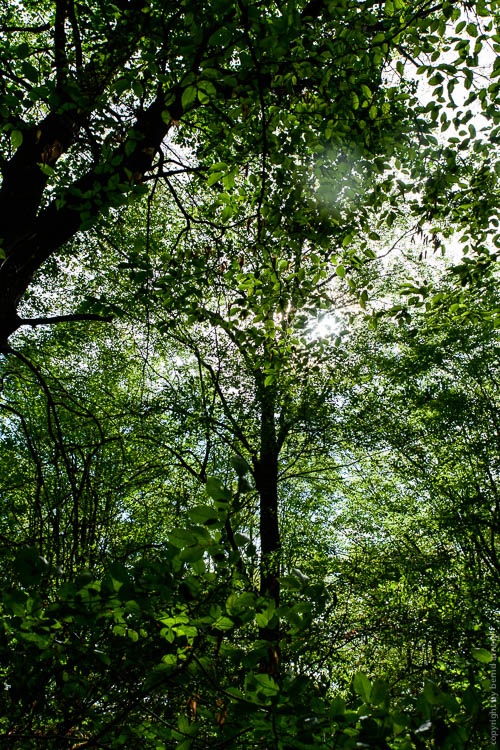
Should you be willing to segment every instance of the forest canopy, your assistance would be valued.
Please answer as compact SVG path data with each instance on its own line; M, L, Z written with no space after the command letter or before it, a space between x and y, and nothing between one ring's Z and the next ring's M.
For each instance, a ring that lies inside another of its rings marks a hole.
M207 0L87 0L7 0L0 10L0 555L1 745L9 748L294 749L485 750L496 747L499 563L499 193L500 5L497 1Z

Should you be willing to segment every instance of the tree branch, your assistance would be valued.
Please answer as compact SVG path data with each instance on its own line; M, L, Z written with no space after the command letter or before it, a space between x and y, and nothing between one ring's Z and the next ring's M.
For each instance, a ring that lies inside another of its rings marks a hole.
M92 321L111 322L114 318L111 316L103 316L98 314L88 313L83 313L79 314L73 314L45 317L32 318L24 319L20 319L19 323L19 327L28 325L34 327L41 325L54 324L63 322Z
M63 84L67 74L66 39L65 27L66 15L66 0L56 0L55 26L54 31L54 56L56 71L56 90L61 93Z
M69 0L68 9L68 17L71 24L73 37L73 41L75 48L75 54L76 68L79 73L83 69L83 57L82 52L81 39L77 20L75 11L74 0Z
M11 26L5 25L0 27L0 32L3 33L17 32L32 33L38 33L49 30L51 27L51 22L46 23L38 26Z

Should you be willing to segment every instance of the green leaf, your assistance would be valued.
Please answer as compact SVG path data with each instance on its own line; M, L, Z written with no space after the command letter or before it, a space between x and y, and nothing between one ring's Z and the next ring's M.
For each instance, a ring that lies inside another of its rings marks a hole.
M116 80L113 86L114 91L120 96L129 86L130 82L128 78L123 77Z
M332 700L330 705L329 712L330 717L334 719L344 716L346 709L346 702L343 698L339 696L335 696Z
M199 505L189 511L189 517L195 524L208 525L218 520L217 511L212 507L205 505Z
M198 91L197 96L200 103L205 104L209 102L212 97L213 99L216 95L216 91L215 87L213 83L209 81L201 81L198 85Z
M180 552L179 559L185 562L195 563L201 560L203 557L205 550L203 546L196 545L194 546L184 547Z
M229 618L225 616L224 616L220 618L214 623L214 627L220 630L229 630L233 628L234 626L234 622Z
M125 151L126 156L129 156L135 151L136 147L136 142L134 138L131 138L126 141L124 149Z
M387 683L383 680L377 678L374 682L372 688L370 698L371 703L375 705L381 705L387 701L389 694L389 687Z
M38 163L41 172L47 176L50 177L54 174L54 169L50 166L46 164L42 163Z
M212 81L207 80L203 80L199 82L198 87L199 89L204 91L209 97L214 97L217 93L215 86Z
M276 695L279 691L279 686L273 678L269 674L261 673L259 674L254 674L253 678L257 684L259 689L266 695Z
M250 471L250 467L247 461L242 457L238 455L233 455L230 460L231 465L239 477L242 477Z
M6 607L11 610L14 615L20 617L24 617L25 613L26 605L28 598L26 594L20 591L15 590L7 594L3 594L3 601Z
M230 172L224 176L222 182L223 182L223 186L225 190L229 190L234 186L235 178L234 172Z
M359 671L354 675L353 682L353 686L355 691L365 702L369 702L372 688L371 682L363 672Z
M428 680L424 685L423 694L428 703L432 705L438 705L442 703L442 692L438 686L432 681Z
M32 49L30 45L26 43L21 43L14 49L14 53L16 57L20 59L30 56L32 52Z
M49 564L45 557L41 556L35 547L20 548L16 553L14 564L20 580L25 585L29 585L40 581L49 571Z
M224 162L218 162L210 166L209 171L212 172L216 171L217 172L223 172L227 171L227 164Z
M229 491L224 487L220 479L213 477L208 477L206 484L206 490L208 495L217 501L223 501L227 502L231 500L231 495Z
M197 93L197 97L199 101L201 104L205 104L209 102L210 98L202 89L198 89Z
M258 626L262 628L265 628L273 618L275 614L276 609L274 601L271 601L264 611L256 614L255 619Z
M207 180L207 184L209 187L214 185L216 183L221 179L222 175L223 174L215 172L211 174L210 174Z
M183 110L186 110L190 108L192 104L196 101L197 95L197 90L195 86L188 86L184 91L182 95L181 102Z
M221 220L224 222L229 220L233 215L233 210L232 206L228 205L226 205L222 211L221 214Z
M473 658L482 663L490 663L493 658L490 652L483 648L473 648L471 653L472 653Z
M144 89L142 85L139 81L133 81L132 84L132 88L134 93L138 98L142 98L144 94Z
M22 144L23 140L23 135L22 131L16 129L11 132L10 138L13 149L16 149Z
M361 91L366 100L371 100L372 96L372 93L369 87L365 84L361 84Z
M39 73L37 69L28 61L24 61L21 66L24 76L33 83L38 83Z
M235 543L240 547L245 546L251 543L251 538L247 535L240 532L235 532L234 537Z
M171 544L180 549L196 544L196 538L193 534L186 530L179 527L169 534L168 538Z

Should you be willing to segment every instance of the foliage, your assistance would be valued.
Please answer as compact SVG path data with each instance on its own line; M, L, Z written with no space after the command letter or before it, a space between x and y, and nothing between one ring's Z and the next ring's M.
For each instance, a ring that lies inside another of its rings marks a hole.
M152 559L112 565L100 581L84 571L74 583L65 583L47 605L36 588L33 596L17 587L4 591L2 663L8 686L8 713L3 720L5 735L19 747L37 746L37 734L55 745L61 742L112 747L128 746L139 739L148 747L203 747L210 743L223 747L295 747L354 748L363 745L391 748L425 748L438 741L441 747L467 747L488 737L488 715L483 709L487 683L475 680L447 693L428 680L419 695L406 695L394 705L389 698L389 684L379 679L372 683L362 671L355 672L350 699L332 697L324 680L286 672L279 681L258 667L268 644L256 639L256 628L264 619L281 615L287 631L298 641L308 625L314 602L322 601L321 585L305 583L298 575L288 577L287 586L295 591L295 604L274 610L274 603L253 592L238 562L247 563L246 538L239 534L239 549L224 541L225 502L193 508L190 523L172 532L162 550ZM49 572L46 561L28 548L17 556L15 577L23 588L35 587ZM220 572L233 569L232 577L222 587ZM478 651L477 659L484 663L492 658L486 650ZM28 680L22 675L22 663L33 664Z
M0 667L4 681L0 730L10 747L281 748L493 748L491 720L499 575L498 414L498 61L487 56L498 44L498 2L299 0L288 2L118 0L114 3L49 0L1 8L0 207L1 490ZM439 272L435 254L458 242L463 256Z

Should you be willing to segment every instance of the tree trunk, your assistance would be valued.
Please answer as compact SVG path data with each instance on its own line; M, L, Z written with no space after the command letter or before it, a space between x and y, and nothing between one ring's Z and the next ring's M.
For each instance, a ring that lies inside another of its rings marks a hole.
M256 485L259 495L261 560L260 565L260 591L262 595L270 597L278 608L280 596L280 585L279 581L280 571L281 545L278 517L278 462L279 450L277 441L275 419L275 392L268 388L262 388L260 400L261 406L260 453L255 468ZM274 675L277 671L279 644L279 623L271 627L261 628L260 637L270 642L269 658L262 668Z

